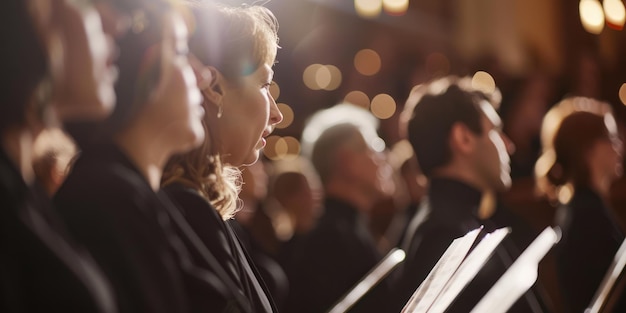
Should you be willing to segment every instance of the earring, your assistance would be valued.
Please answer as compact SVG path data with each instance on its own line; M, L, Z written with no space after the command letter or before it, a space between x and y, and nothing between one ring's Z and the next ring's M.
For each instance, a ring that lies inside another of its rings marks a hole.
M217 116L218 119L222 117L223 111L222 105L218 105L218 109Z

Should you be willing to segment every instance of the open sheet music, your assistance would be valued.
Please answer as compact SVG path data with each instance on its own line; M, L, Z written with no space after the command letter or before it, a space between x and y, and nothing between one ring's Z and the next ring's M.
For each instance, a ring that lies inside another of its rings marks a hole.
M585 313L598 313L606 305L615 283L623 271L626 264L626 240L623 241L603 279L589 307L585 311Z
M538 264L552 247L560 240L560 229L548 227L538 236L508 269L474 308L471 312L476 313L488 312L492 313L505 312L534 284L537 278L537 272Z
M502 240L510 233L510 229L506 228L499 229L484 236L479 243L475 244L481 229L479 228L468 233L464 236L454 240L433 268L427 277L420 285L405 306L402 312L444 312L463 289L475 276L493 253Z
M360 281L336 304L332 308L328 313L342 313L348 310L360 299L395 268L399 264L405 259L405 252L400 249L393 249Z

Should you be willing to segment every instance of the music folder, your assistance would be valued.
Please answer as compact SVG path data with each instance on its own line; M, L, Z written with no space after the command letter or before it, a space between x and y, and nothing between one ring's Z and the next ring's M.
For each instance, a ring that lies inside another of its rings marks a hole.
M397 265L404 261L405 257L405 252L400 249L394 248L369 272L348 292L327 312L332 313L342 313L348 310L369 291L391 272Z
M524 293L530 289L537 279L537 274L538 264L548 252L560 239L560 228L547 227L521 254L473 309L470 313L477 313L488 312L493 313L506 312Z
M589 306L585 311L585 313L598 313L604 308L611 298L611 294L616 282L621 275L626 264L626 240L624 240L618 250L600 285Z
M402 311L407 313L436 312L444 312L454 300L476 275L502 241L510 232L510 228L502 228L487 234L483 238L478 237L483 227L471 231L462 237L455 239L450 245L425 279L420 285L406 304Z

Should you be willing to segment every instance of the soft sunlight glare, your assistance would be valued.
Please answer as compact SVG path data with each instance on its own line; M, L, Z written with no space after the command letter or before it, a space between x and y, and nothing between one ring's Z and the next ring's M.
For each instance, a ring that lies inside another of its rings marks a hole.
M585 30L593 34L600 34L604 28L605 18L602 6L598 0L581 0L579 4L579 12L582 24Z
M330 85L331 81L331 73L327 66L321 65L323 66L318 67L316 72L315 75L315 80L316 84L319 88L320 89L325 89Z
M283 116L283 120L278 124L277 123L276 128L281 129L287 128L288 127L293 123L294 117L294 113L290 106L284 103L278 103L277 105L279 109Z

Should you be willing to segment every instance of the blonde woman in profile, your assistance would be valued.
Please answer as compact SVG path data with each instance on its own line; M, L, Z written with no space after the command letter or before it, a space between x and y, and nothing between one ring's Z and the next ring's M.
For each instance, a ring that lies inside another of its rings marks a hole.
M583 312L590 303L617 250L624 239L624 235L618 226L608 204L610 185L622 175L623 149L618 133L616 122L609 104L588 98L574 97L563 100L551 109L544 118L541 133L543 153L537 162L535 169L538 187L548 198L559 202L560 206L557 211L556 223L562 230L563 236L556 249L557 263L557 273L567 312Z
M206 110L204 125L207 135L201 147L188 153L173 158L166 167L163 179L164 190L175 203L217 262L205 265L213 272L226 272L230 278L227 284L236 289L250 300L254 312L270 312L277 311L255 268L229 224L223 222L233 216L237 208L237 192L238 167L256 162L268 136L282 117L269 91L273 75L272 69L278 48L277 23L273 14L262 6L221 7L195 2L189 2L196 19L196 29L190 41L191 51L198 61L195 67Z

